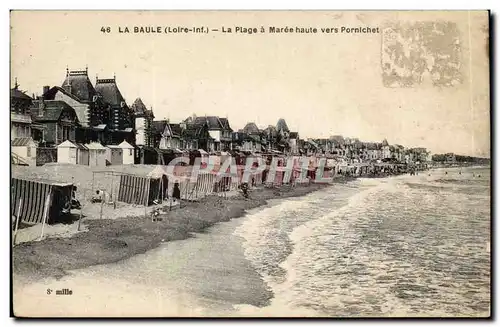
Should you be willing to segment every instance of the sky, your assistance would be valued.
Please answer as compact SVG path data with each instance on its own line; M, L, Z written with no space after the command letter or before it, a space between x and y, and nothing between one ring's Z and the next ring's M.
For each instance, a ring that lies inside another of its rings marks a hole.
M408 147L426 147L433 153L452 152L465 155L490 156L489 60L487 51L488 17L486 12L318 12L272 12L260 11L233 12L103 11L87 12L13 11L11 17L11 85L17 77L20 88L30 94L41 94L44 85L60 86L64 80L67 66L71 70L83 70L87 65L91 81L95 84L95 78L112 78L114 74L118 85L129 106L139 96L148 107L153 108L156 119L168 118L175 123L193 114L227 116L234 131L243 127L249 122L254 122L261 128L276 124L279 118L284 118L292 131L298 131L301 138L326 138L332 135L356 137L364 141L381 141L386 138L391 144L401 144ZM463 78L452 86L436 86L428 82L404 87L384 85L383 66L384 33L347 34L343 33L321 33L320 28L361 27L383 27L432 21L456 23L459 39L458 71ZM134 26L151 27L206 27L220 30L204 34L133 33ZM270 27L316 27L319 32L314 34L268 33ZM235 33L235 27L265 29L266 33ZM222 27L232 29L233 33L221 33ZM127 26L131 33L118 33ZM109 33L100 30L110 27Z

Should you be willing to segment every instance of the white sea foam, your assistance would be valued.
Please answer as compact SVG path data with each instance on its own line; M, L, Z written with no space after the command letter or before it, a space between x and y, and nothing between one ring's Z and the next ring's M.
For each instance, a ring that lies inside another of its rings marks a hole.
M303 202L325 209L329 205L327 211L286 202L252 216L240 227L239 234L246 238L245 253L272 288L275 296L267 308L239 307L240 312L261 315L277 312L281 315L348 316L417 316L421 317L452 316L484 316L489 314L489 253L483 249L489 234L488 193L468 194L451 181L447 184L442 181L445 173L433 172L432 178L424 174L394 178L356 181L359 191L350 194L346 202L338 201L338 194L318 195ZM278 279L273 275L278 269L260 269L262 264L269 264L272 254L285 275ZM464 169L464 179L470 178L470 171ZM286 223L291 218L295 220L295 224ZM285 251L290 245L294 251Z

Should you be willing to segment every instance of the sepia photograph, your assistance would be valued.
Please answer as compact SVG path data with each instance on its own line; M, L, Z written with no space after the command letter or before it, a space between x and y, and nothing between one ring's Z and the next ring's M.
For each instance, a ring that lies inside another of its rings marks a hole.
M490 11L484 10L438 11L206 10L10 10L10 112L11 316L19 318L167 318L171 317L202 318L492 318L491 251Z

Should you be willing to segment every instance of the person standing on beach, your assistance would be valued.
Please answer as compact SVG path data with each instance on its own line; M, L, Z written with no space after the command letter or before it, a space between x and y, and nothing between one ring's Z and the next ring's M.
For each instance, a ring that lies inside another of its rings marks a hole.
M175 182L174 185L172 197L177 200L180 200L180 196L181 194L179 186L179 183L177 182Z

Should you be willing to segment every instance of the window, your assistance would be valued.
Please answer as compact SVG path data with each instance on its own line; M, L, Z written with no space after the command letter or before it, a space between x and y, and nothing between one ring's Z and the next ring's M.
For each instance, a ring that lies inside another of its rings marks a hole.
M31 157L31 148L29 145L27 148L27 157Z
M133 154L133 149L129 149L129 155L132 156Z

